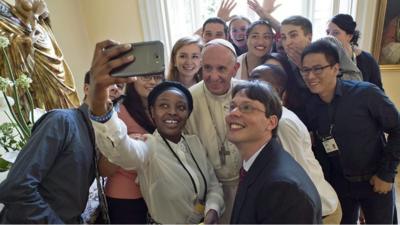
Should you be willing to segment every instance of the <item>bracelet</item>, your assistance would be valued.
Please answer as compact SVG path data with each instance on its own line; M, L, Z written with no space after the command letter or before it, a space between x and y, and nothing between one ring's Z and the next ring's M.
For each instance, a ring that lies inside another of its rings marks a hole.
M89 113L89 118L94 121L101 123L104 123L111 119L112 116L114 111L112 107L106 114L98 116L94 115L90 112Z

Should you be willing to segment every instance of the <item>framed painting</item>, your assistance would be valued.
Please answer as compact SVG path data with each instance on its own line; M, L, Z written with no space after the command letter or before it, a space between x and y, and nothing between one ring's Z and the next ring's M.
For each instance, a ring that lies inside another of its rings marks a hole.
M400 71L400 0L377 0L377 14L375 26L375 36L373 50L373 54L379 63L382 70L391 70Z

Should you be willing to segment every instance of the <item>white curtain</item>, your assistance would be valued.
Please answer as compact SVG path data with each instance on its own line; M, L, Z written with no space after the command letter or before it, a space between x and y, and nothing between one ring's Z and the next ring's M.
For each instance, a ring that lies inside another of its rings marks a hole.
M140 13L144 36L144 40L146 41L161 40L164 44L164 51L166 69L168 67L169 57L170 52L172 47L171 38L170 25L169 21L168 10L166 6L166 0L138 0Z

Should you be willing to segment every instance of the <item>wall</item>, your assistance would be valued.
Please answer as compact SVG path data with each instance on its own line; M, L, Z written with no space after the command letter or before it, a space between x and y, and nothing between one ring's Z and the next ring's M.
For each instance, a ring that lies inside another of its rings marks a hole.
M50 12L50 16L53 32L56 38L56 39L62 50L65 58L74 76L76 88L81 99L83 99L83 85L84 75L90 67L92 53L92 49L94 44L90 42L89 35L87 28L88 24L85 20L84 15L85 10L81 8L80 0L58 0L56 1L46 1L48 7Z
M90 67L95 45L99 41L107 39L111 39L123 42L135 42L143 40L143 33L139 16L138 5L137 0L61 0L53 1L47 0L46 2L50 11L53 25L54 34L58 42L62 49L67 61L70 66L75 78L77 90L81 98L83 97L83 81L85 73Z

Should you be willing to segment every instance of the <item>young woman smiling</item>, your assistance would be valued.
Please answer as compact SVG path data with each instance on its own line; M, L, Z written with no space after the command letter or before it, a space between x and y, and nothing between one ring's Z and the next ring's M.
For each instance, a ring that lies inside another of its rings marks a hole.
M192 86L201 80L201 67L200 62L201 52L203 45L200 37L196 36L188 36L180 39L176 42L172 50L170 60L169 68L167 76L167 80L180 82L182 84L187 88Z
M236 59L240 63L240 67L237 72L235 78L244 80L248 80L250 72L257 66L263 64L262 59L265 55L270 53L272 47L274 34L271 27L269 23L263 20L259 20L252 23L248 28L246 32L247 40L247 44L248 52L243 54Z

